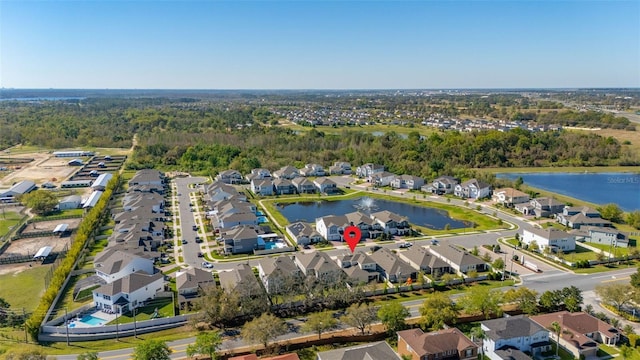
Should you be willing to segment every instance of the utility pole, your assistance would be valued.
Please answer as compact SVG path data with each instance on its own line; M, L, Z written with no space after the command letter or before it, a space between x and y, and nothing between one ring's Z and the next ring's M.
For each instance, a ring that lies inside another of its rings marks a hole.
M513 278L513 267L515 252L515 250L512 251L511 264L511 268L510 273L513 279L514 284L512 285L515 285L515 278Z
M115 308L116 316L116 341L119 341L119 321L118 323L119 317L118 318L119 313L119 309L117 308Z
M67 307L65 307L65 319L64 317L66 332L66 343L68 347L69 345L69 329L68 316Z
M137 333L136 316L136 309L134 306L133 311L134 328L134 338L137 338Z

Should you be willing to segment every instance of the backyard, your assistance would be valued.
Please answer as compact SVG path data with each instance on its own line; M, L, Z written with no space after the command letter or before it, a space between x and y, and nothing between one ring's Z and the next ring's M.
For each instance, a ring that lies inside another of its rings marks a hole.
M17 212L12 210L8 210L4 207L2 207L2 211L0 211L0 237L1 237L8 233L10 229L11 229L19 223L23 216Z

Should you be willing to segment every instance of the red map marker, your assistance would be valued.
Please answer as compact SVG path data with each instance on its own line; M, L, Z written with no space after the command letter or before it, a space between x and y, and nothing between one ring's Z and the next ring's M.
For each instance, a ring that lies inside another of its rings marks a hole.
M361 238L361 232L359 228L355 226L349 226L344 229L344 238L352 252L353 253L358 243L360 242Z

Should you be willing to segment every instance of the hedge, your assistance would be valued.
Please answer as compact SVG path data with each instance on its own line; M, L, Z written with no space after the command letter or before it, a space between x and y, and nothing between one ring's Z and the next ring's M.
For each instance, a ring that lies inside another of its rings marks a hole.
M96 206L89 211L80 224L74 241L60 265L54 272L49 286L42 297L38 306L26 322L25 326L32 339L37 342L40 328L40 326L44 320L47 313L57 295L61 290L66 279L69 275L91 236L91 234L100 224L101 215L106 209L113 192L119 188L121 179L120 174L115 174L107 186Z

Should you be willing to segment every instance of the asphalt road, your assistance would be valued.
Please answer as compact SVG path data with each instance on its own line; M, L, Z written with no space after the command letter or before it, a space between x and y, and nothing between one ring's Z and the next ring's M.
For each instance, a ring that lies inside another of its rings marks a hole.
M189 185L203 183L206 179L202 177L188 177L186 178L179 178L175 179L176 187L176 191L174 195L177 199L178 203L178 208L180 219L180 230L181 234L177 245L182 247L182 255L185 263L190 266L195 267L200 267L201 259L196 256L200 250L200 246L194 241L199 232L193 230L193 226L199 226L194 217L194 212L191 212L190 202L195 205L195 197L191 197L191 193L196 192L198 189L188 187ZM182 240L186 240L186 244L182 244Z

